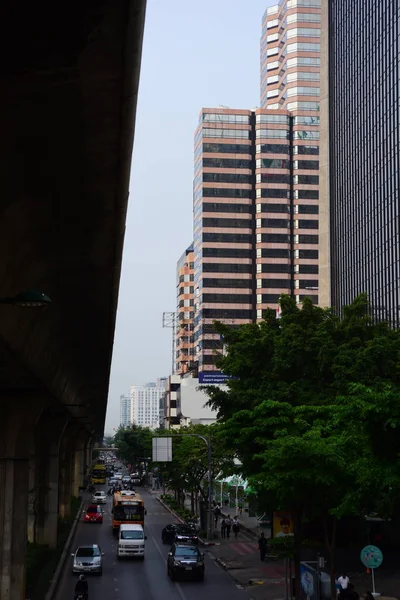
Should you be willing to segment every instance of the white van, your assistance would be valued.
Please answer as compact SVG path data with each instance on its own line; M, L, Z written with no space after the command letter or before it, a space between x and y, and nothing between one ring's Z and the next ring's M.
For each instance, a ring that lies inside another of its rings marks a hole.
M117 558L130 557L138 557L144 560L145 544L145 540L148 537L144 535L144 533L142 525L136 524L121 524L119 530L119 534L117 550Z

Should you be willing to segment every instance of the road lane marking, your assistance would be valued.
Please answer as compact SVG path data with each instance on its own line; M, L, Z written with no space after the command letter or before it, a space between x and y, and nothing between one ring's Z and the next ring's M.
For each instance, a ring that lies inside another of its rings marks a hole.
M166 567L167 565L167 561L159 545L153 535L151 535L151 538L154 543L156 548L165 564ZM181 600L187 600L187 598L183 591L182 587L179 583L175 583L175 586L181 598Z

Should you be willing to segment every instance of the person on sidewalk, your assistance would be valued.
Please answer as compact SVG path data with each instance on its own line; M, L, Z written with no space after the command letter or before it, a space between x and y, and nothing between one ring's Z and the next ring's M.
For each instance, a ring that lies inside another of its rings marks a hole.
M263 531L258 541L258 546L260 554L260 558L263 562L265 558L267 553L267 540L265 537L265 535Z
M217 504L214 509L214 523L216 528L218 524L218 520L221 514L221 510L219 504Z
M230 538L230 533L232 525L232 521L229 515L230 514L228 514L225 519L226 531L226 537L229 538Z
M220 527L221 525L221 538L224 539L226 538L226 521L224 517L222 517Z
M232 527L233 532L235 537L236 540L239 532L239 525L238 518L236 515L233 520Z
M341 590L346 590L348 587L350 582L349 578L345 572L342 572L342 573L338 579L337 581L340 585L341 586Z

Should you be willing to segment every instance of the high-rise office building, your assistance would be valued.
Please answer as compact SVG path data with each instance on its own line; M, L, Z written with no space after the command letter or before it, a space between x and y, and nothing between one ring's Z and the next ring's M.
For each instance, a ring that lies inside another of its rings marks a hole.
M156 383L154 382L147 383L144 385L135 385L131 386L130 394L132 406L132 420L134 424L144 427L156 428L159 426L160 404L161 399L164 393L165 388L166 378L159 378Z
M394 326L400 326L400 201L399 197L400 167L400 57L399 53L400 23L399 5L397 0L351 0L323 0L323 31L328 33L323 40L323 49L327 59L328 69L323 72L324 90L322 108L329 124L324 131L321 141L324 154L324 163L330 168L324 170L322 182L329 202L324 211L325 229L331 229L331 244L324 254L324 287L329 288L330 274L332 306L339 311L360 293L367 292L376 318L389 320Z
M222 342L214 330L213 321L220 320L232 326L260 320L266 308L277 309L280 294L291 294L300 303L306 295L318 304L319 153L320 63L321 9L319 0L289 0L267 9L262 22L261 51L261 108L253 110L215 109L203 108L195 135L194 202L194 291L195 318L194 323L195 359L200 373L215 370L216 351L222 351Z
M194 366L193 320L194 318L194 261L193 244L187 248L178 261L177 266L177 310L176 337L176 373L180 375L193 370Z
M124 395L120 395L120 427L128 427L131 425L132 421L131 400L130 396Z
M262 20L261 53L261 106L268 109L268 113L257 116L256 179L257 212L257 235L269 243L261 245L261 253L266 252L266 257L261 262L262 280L259 294L266 295L267 303L271 302L274 286L288 278L290 290L299 302L306 296L310 296L315 303L319 303L319 266L318 262L319 232L319 142L320 133L321 0L287 0L267 9ZM283 240L282 234L287 234L289 241L289 260L271 261L270 251L277 247L277 240ZM283 225L283 216L288 216L286 231ZM278 238L277 227L279 223L281 227ZM263 301L261 308L266 308Z

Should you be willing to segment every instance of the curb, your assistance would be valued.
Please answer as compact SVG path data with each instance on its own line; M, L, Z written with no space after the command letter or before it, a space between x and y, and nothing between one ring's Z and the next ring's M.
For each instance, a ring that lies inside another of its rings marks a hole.
M217 557L216 559L215 557L215 563L216 563L220 566L225 570L228 570L227 567L226 563L224 561Z
M74 537L78 523L79 523L82 512L84 501L82 501L72 525L71 529L66 542L55 572L51 581L50 586L45 596L45 600L52 600L55 595L64 567L69 552L73 537Z
M157 499L163 507L171 513L180 523L184 524L185 522L182 518L175 513L160 497L157 497Z

